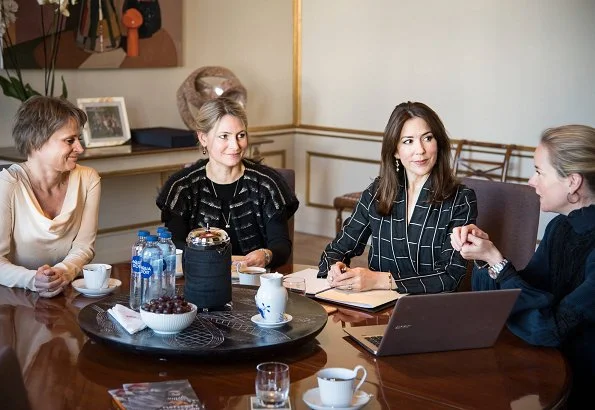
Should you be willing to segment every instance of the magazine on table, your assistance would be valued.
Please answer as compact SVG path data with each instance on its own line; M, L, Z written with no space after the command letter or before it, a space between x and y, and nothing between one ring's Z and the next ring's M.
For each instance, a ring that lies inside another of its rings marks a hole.
M197 396L188 380L175 380L171 381L136 383L132 383L124 384L121 389L107 390L112 397L112 402L117 409L126 410L143 410L147 409L172 410L204 410L204 406Z

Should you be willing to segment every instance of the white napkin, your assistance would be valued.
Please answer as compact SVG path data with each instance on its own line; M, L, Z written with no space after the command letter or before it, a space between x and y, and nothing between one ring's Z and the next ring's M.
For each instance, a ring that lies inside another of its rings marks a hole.
M108 309L108 313L117 320L119 324L123 326L131 335L147 327L141 318L140 313L130 309L120 304L116 304L113 308Z

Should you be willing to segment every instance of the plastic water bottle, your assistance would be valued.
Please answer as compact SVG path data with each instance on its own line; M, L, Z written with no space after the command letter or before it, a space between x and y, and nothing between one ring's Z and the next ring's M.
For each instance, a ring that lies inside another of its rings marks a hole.
M131 268L130 285L130 293L129 304L131 309L135 310L139 310L141 303L141 283L140 268L142 260L142 252L146 244L146 239L149 235L149 231L143 230L139 230L137 234L137 239L132 248Z
M153 299L159 298L162 294L163 270L163 253L157 243L157 235L149 235L147 238L147 242L142 254L141 270L142 304L150 302Z
M162 249L164 263L163 266L163 281L162 285L163 295L172 297L175 296L175 284L176 262L176 247L172 240L172 235L170 231L166 230L162 230L159 234L158 246Z
M157 235L158 237L160 233L164 231L168 231L170 230L166 227L164 226L160 226L156 228Z

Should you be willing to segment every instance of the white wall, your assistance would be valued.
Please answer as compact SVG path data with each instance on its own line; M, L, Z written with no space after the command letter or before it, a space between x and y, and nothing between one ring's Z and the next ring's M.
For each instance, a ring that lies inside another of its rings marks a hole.
M568 123L595 124L595 1L591 0L424 0L378 0L372 1L350 0L303 0L302 82L303 86L302 123L351 129L382 131L394 106L402 101L415 100L427 103L440 115L452 137L537 146L539 134L546 127Z

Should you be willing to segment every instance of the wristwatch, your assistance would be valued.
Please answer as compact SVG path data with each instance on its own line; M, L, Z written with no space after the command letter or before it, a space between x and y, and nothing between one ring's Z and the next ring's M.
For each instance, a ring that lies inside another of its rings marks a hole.
M507 259L503 259L503 260L493 265L492 265L488 268L488 272L489 276L493 279L496 279L501 272L508 263L509 262Z

